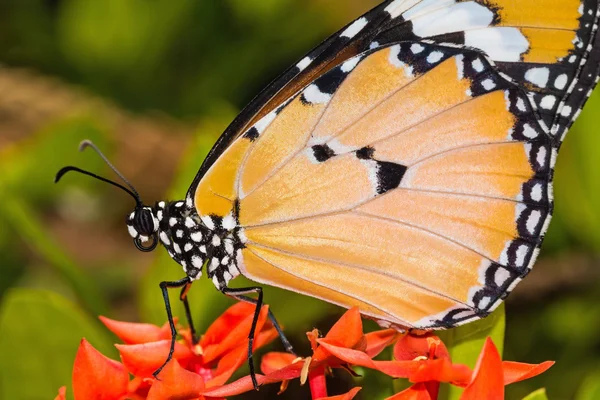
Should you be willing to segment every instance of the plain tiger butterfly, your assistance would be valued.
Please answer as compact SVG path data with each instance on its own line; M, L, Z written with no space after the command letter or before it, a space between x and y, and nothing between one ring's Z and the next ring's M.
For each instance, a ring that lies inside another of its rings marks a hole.
M166 289L179 286L192 328L186 294L190 284L201 277L203 268L220 291L235 298L256 303L255 323L262 300L262 288L230 289L228 283L241 274L257 282L281 287L347 307L357 306L363 314L388 327L430 329L449 328L488 316L532 269L553 210L552 179L557 153L568 129L579 114L598 79L600 65L599 0L388 0L344 27L298 61L263 90L226 129L203 162L184 199L147 206L124 177L125 186L72 166L61 169L56 180L72 169L121 187L136 199L136 207L127 220L127 227L138 249L149 252L160 242L187 275L180 281L160 283L173 335L172 352L176 335ZM249 335L249 361L253 378L252 351L253 326ZM292 350L271 314L286 348Z

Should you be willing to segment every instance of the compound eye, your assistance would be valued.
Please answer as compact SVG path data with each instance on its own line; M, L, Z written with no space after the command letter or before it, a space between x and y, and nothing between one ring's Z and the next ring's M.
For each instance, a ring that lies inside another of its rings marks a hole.
M156 232L157 228L158 228L155 223L155 218L152 212L149 208L143 208L135 212L134 218L133 225L137 232L143 236L149 236Z

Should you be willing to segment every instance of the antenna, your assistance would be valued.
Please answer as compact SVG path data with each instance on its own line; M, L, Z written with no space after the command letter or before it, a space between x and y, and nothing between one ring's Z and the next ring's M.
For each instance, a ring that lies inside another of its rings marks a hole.
M142 207L143 203L138 193L131 183L120 173L94 143L89 140L83 140L79 146L79 151L83 151L86 147L91 147L104 161L124 182L128 187L128 188L118 183L90 172L74 166L66 166L59 170L55 178L55 183L58 183L61 178L68 172L73 171L89 176L117 187L125 191L134 198L138 207Z

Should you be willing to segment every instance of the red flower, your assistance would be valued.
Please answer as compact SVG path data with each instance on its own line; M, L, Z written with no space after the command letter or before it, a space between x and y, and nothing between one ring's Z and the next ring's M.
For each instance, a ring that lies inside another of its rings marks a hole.
M474 371L469 373L469 378L467 384L463 380L453 383L458 386L465 388L460 400L499 399L504 399L504 386L536 376L544 372L552 366L555 362L548 361L537 365L506 361L502 361L499 352L491 339L487 338ZM444 379L443 374L436 375L435 369L428 369L427 374L421 375L414 375L410 378L411 382L418 382L410 388L390 398L396 400L418 400L437 399L437 391L431 392L432 381L423 382L422 377L428 374L427 378Z
M487 398L503 398L505 385L535 376L547 370L554 362L547 362L537 365L508 362L502 362L493 342L488 337L474 372L466 365L452 364L448 350L439 338L431 333L410 333L401 336L393 330L383 330L363 335L360 315L357 309L351 309L336 323L324 338L319 338L316 331L307 333L313 352L311 357L299 358L283 353L269 353L263 357L261 368L264 374L256 376L260 385L282 381L281 390L285 390L288 380L300 377L301 383L309 382L313 399L327 397L325 373L332 368L340 368L350 370L351 366L360 366L378 370L394 378L405 378L414 383L412 387L389 398L396 400L404 399L431 400L437 399L440 383L445 382L464 388L463 400ZM228 385L205 392L207 396L230 396L252 390L252 384L249 375ZM394 361L378 361L372 359L395 340ZM355 395L350 392L343 396Z
M173 360L167 364L156 379L151 374L162 365L169 351L171 334L168 324L162 327L148 324L121 322L101 317L102 322L126 344L116 346L120 353L122 363L112 360L104 356L83 339L75 360L73 372L73 389L76 400L159 399L174 398L182 400L189 399L204 399L202 393L209 389L221 387L243 363L247 361L248 335L254 312L254 305L240 302L231 307L210 326L198 344L193 344L189 330L180 330L181 339L176 343ZM268 343L277 337L277 332L268 320L268 306L261 309L256 329L255 349Z
M361 318L358 309L351 309L342 316L325 337L320 338L317 330L306 333L312 349L312 356L302 358L286 353L271 352L264 356L261 363L262 375L256 375L259 385L279 382L281 391L286 390L289 380L299 378L302 384L308 382L313 399L326 400L351 400L361 388L354 388L345 394L328 397L326 376L334 369L343 369L353 373L352 366L359 366L378 370L394 378L407 378L413 386L387 400L437 400L440 382L444 382L464 388L463 400L504 398L504 386L538 375L552 366L553 361L536 365L503 361L491 339L487 338L474 371L465 365L453 364L446 346L432 333L416 333L400 334L394 330L389 329L363 334ZM229 384L224 384L247 359L247 337L253 317L254 306L240 302L229 309L211 325L198 344L193 345L189 329L179 332L183 339L177 342L173 359L161 372L157 381L152 374L164 361L169 350L170 332L168 325L161 327L148 324L127 323L101 318L105 325L126 343L118 346L122 363L108 359L83 339L76 357L73 373L73 388L76 400L169 399L191 400L214 399L240 394L254 389L251 378L247 376ZM258 320L255 348L265 344L277 337L277 333L268 320L268 308L264 306ZM394 343L394 361L372 360L384 349ZM56 400L64 400L65 391L62 387Z

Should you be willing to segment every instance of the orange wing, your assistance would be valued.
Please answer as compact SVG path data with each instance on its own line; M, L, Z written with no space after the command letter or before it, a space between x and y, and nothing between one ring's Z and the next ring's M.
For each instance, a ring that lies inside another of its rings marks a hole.
M195 203L201 216L234 216L241 227L245 248L237 254L237 268L248 278L323 299L347 307L358 306L363 313L386 323L407 327L430 328L449 327L487 315L529 270L538 250L551 211L551 175L555 151L553 139L542 130L524 92L498 74L480 53L418 42L406 42L376 49L348 60L326 73L258 122L228 148L207 173L195 192Z

